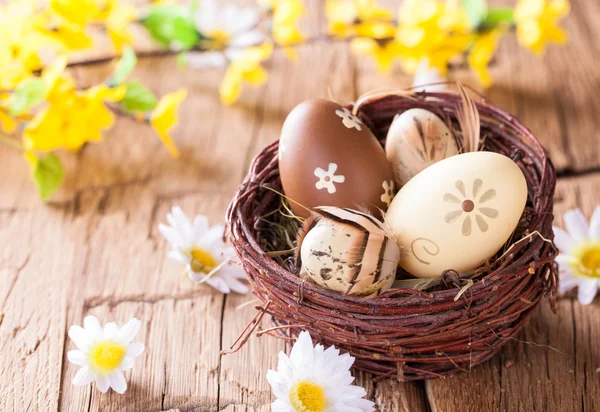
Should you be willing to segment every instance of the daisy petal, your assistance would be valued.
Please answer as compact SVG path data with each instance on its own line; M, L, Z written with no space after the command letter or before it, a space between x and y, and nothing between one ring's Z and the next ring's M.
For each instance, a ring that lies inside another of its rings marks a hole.
M227 282L231 290L239 294L247 294L250 290L248 286L240 281L236 279L232 278L228 278Z
M111 322L112 323L109 323L105 324L103 334L103 339L107 340L111 340L115 336L118 331L118 328L116 324Z
M134 360L132 357L128 356L125 356L118 367L118 370L121 371L125 371L130 369L133 368L134 364Z
M91 338L95 340L96 339L100 338L102 335L102 328L97 318L93 316L87 316L84 320L84 328L88 333Z
M554 235L555 235L554 242L560 251L564 253L568 253L575 247L576 243L570 235L565 231L557 227L553 227Z
M95 376L90 370L88 367L83 367L78 371L72 380L72 384L76 386L83 386L87 385L93 381Z
M246 32L254 27L258 24L260 17L258 13L253 10L249 8L245 8L240 10L238 14L236 23L235 24L236 34Z
M565 212L563 216L564 220L565 226L568 232L575 241L580 241L583 239L587 238L588 233L589 229L587 222L583 214L580 209L576 209Z
M98 390L102 393L106 393L110 387L110 383L108 377L97 375L95 378L96 383Z
M595 208L595 209L591 218L590 223L589 235L591 239L596 240L600 240L600 205Z
M142 354L146 346L142 343L132 343L127 346L127 355L133 358L137 357Z
M564 273L566 274L562 274L559 278L558 289L559 294L563 294L571 290L576 287L580 283L579 279L578 279L570 274Z
M73 341L79 350L86 351L92 343L90 338L85 330L79 326L76 325L69 328L68 335Z
M209 279L204 283L206 283L219 291L224 294L227 294L231 292L231 290L229 286L225 280L215 275Z
M127 384L125 379L122 373L120 372L115 372L109 376L109 384L112 389L116 392L120 394L122 394L126 391L127 387Z
M87 364L87 358L85 354L80 350L72 350L68 352L68 361L76 365L83 366Z
M125 345L129 344L133 339L140 329L141 323L138 319L134 318L128 322L116 333L115 340Z
M271 407L271 411L274 412L295 412L294 408L290 405L285 403L285 402L280 399L277 399L276 401L272 403Z
M598 284L596 279L585 279L580 282L578 290L578 298L579 302L583 305L587 305L591 303L596 295L597 291Z

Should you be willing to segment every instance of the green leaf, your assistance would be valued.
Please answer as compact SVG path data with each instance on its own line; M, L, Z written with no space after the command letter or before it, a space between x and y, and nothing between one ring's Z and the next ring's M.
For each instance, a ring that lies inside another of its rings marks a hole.
M485 18L482 23L483 26L488 29L492 29L502 24L514 25L514 9L506 7L508 8L497 8L489 10Z
M472 28L477 28L481 24L485 17L487 13L487 4L486 0L461 0L462 5L467 15L469 23Z
M143 24L153 38L164 46L169 47L179 47L183 49L189 49L194 47L200 39L190 12L179 6L171 4L159 4L152 7L149 13L142 21Z
M17 116L44 100L47 89L46 83L40 78L29 78L31 79L26 79L20 82L17 86L12 97L9 111L12 116Z
M126 84L127 88L124 98L119 102L127 112L133 112L137 111L144 112L152 110L157 104L157 100L154 94L147 88L137 81L132 81Z
M111 79L110 78L109 84L113 87L120 85L124 82L126 78L130 75L134 68L137 62L137 58L134 51L130 48L126 48L116 66L115 70Z
M63 178L64 173L62 165L59 159L53 154L49 154L44 158L38 158L33 169L33 179L37 186L41 198L45 200L58 188Z

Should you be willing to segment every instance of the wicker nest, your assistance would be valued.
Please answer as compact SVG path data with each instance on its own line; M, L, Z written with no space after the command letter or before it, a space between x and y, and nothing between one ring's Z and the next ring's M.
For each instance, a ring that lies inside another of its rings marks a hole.
M483 101L476 103L481 117L481 132L484 139L484 150L501 153L513 159L524 173L528 182L528 200L525 212L511 241L481 268L471 280L459 279L453 271L443 272L438 286L423 290L412 288L391 290L371 300L337 293L302 280L293 271L289 255L275 251L289 249L289 239L295 239L295 233L281 233L294 226L281 210L282 197L270 189L281 190L277 159L278 141L265 147L252 163L249 173L239 188L228 209L227 216L231 237L255 294L263 303L255 320L239 339L243 344L264 313L271 315L276 326L266 332L288 339L307 329L314 338L326 345L334 345L356 357L355 368L372 373L378 379L392 377L406 381L448 376L488 360L521 329L543 296L548 298L554 311L557 273L554 261L556 250L552 244L553 198L556 178L554 168L545 151L529 130L512 115ZM410 108L419 107L435 112L456 128L456 111L460 104L459 96L452 93L420 93L407 97L389 95L363 101L357 113L382 143L394 116Z

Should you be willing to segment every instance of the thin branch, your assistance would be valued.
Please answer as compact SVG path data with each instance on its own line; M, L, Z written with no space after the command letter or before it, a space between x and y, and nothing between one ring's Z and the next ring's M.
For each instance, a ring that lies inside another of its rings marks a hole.
M24 151L22 143L17 140L16 139L6 135L0 134L0 143L6 144L6 145L11 147L18 151L22 152Z

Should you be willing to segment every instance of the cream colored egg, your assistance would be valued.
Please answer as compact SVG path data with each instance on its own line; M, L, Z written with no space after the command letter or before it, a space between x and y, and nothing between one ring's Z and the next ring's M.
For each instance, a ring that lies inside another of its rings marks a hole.
M440 275L444 270L452 269L462 273L475 269L496 253L507 241L517 226L527 201L527 185L524 175L516 164L506 156L491 152L473 152L450 157L437 163L424 170L409 181L394 198L386 215L386 220L401 249L400 265L413 276L424 277Z
M386 140L386 157L392 166L395 180L400 188L409 181L412 177L429 166L441 160L457 154L459 150L456 139L446 124L438 116L431 112L420 108L414 108L406 111L396 117L389 129Z

